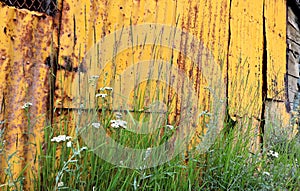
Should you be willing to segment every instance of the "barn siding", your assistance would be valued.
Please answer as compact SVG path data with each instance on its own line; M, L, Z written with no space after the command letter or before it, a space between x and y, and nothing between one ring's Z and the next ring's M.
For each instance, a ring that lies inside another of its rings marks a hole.
M294 133L298 133L299 137L300 126L299 128L299 111L300 95L299 97L300 88L299 90L300 84L299 68L300 60L300 24L299 20L300 16L300 3L297 1L289 0L288 2L287 15L288 13L287 28L287 75L286 79L287 99L287 107L289 111L291 111L292 116L293 120L292 124L294 127Z
M42 141L43 134L41 130L46 124L46 118L55 116L53 120L56 121L65 114L57 109L55 114L47 113L50 109L49 92L54 92L54 107L61 108L77 108L73 101L76 96L74 89L80 88L77 83L79 63L92 45L106 35L122 27L150 22L171 25L176 25L176 21L179 16L179 27L185 29L202 41L205 47L209 48L215 58L214 62L218 64L222 61L222 74L216 78L221 78L227 86L221 91L228 96L229 115L233 119L239 121L246 116L252 118L256 127L255 132L261 132L263 127L261 120L265 118L264 111L269 110L270 105L265 105L263 101L267 99L283 102L285 98L284 89L284 76L286 72L286 19L286 6L284 0L259 0L252 2L233 0L209 1L183 0L172 1L168 0L160 1L123 1L119 0L111 1L107 0L87 1L64 0L58 2L58 11L55 17L9 7L1 4L0 13L1 19L0 28L0 120L6 121L2 126L6 130L7 150L9 155L18 151L13 159L15 161L13 173L15 177L28 162L31 170L36 171L35 156L39 145L34 145L29 143ZM199 71L194 71L190 62L183 60L178 56L177 66L186 69L192 68L191 77L196 83L200 77ZM30 131L32 135L26 135L28 123L25 112L21 107L26 102L32 102L34 106L30 107L31 118L33 122ZM205 94L204 96L199 94L199 103L208 103L209 95ZM279 112L286 117L282 120L287 121L289 116L281 103ZM48 64L47 59L57 57L57 65ZM144 52L146 58L151 55L150 48ZM131 58L125 54L119 60L126 60ZM2 172L7 165L1 162ZM55 78L48 78L50 73L54 73ZM207 85L204 79L199 86ZM26 181L30 181L28 175Z

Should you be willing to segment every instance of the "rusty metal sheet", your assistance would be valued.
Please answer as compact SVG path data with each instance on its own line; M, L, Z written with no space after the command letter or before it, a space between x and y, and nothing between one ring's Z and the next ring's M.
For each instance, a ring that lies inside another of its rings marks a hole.
M36 175L38 164L36 159L40 145L43 140L43 128L45 127L48 108L49 93L48 78L49 67L45 63L46 59L49 55L51 45L52 27L52 18L41 14L32 13L25 10L19 10L5 6L1 3L0 14L1 19L0 26L0 93L1 97L0 106L1 120L5 120L4 125L0 128L5 128L6 152L4 157L14 154L9 162L12 164L12 173L14 178L18 177L24 167L28 167L25 171L25 185L29 186L31 181L30 177L33 178L32 173ZM2 157L0 169L1 178L5 177L4 170L7 166ZM28 113L23 107L27 105Z

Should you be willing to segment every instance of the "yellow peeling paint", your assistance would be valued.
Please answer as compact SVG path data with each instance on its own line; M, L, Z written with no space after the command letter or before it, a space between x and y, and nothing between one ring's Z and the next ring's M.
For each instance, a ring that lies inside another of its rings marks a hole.
M262 83L263 38L263 1L258 1L255 3L247 1L232 0L231 6L230 23L230 29L231 33L230 40L230 45L228 59L228 90L229 112L232 117L238 116L241 117L246 116L260 118L262 105Z
M219 66L221 72L216 77L214 87L207 87L213 89L216 87L219 80L224 84L226 83L227 73L227 61L226 57L228 49L229 29L229 12L230 6L228 0L213 2L201 2L193 0L187 1L162 1L158 2L154 1L133 1L129 2L117 1L98 1L92 4L88 1L64 1L63 7L66 7L63 11L61 27L60 49L58 63L65 68L68 64L78 69L80 61L84 58L85 54L92 46L96 42L120 29L146 23L157 23L175 27L188 32L200 41L206 49L212 52L214 59L208 62L215 63ZM82 87L82 83L89 81L84 73L79 74L73 71L58 70L56 84L57 88L56 93L57 97L55 102L57 107L74 108L78 108L80 104L76 101L79 92L86 92L86 88ZM117 55L114 63L107 63L108 69L103 70L109 75L101 75L101 66L92 69L93 75L100 75L98 89L99 88L110 84L100 84L103 82L117 81L117 76L121 74L123 70L140 61L151 59L153 55L151 46L134 49L134 53L129 49ZM198 105L208 105L211 101L208 91L203 89L208 86L205 77L201 73L190 61L175 53L173 56L174 66L184 70L191 79L196 92L199 94ZM158 54L157 59L168 61L171 59L171 51L157 50ZM94 97L95 87L91 87L87 92L91 92L87 95L93 103ZM227 86L223 85L218 90L224 99ZM184 37L179 41L182 51L186 46ZM117 69L115 74L111 69L115 64ZM66 62L66 55L70 58L71 64ZM130 88L124 82L122 88ZM108 45L113 48L114 42ZM176 109L179 110L180 100ZM206 58L202 58L203 65ZM201 127L197 132L202 132ZM81 83L77 82L81 79ZM119 106L115 105L115 109Z
M49 67L45 65L46 56L49 56L51 39L51 23L52 19L39 14L33 14L28 11L13 9L15 8L2 7L0 10L0 16L3 20L0 23L1 30L0 35L0 72L0 106L1 120L5 120L4 126L5 132L4 140L6 140L4 156L1 156L0 174L2 174L1 179L5 177L4 169L8 167L7 162L11 165L11 172L14 179L24 174L26 178L24 184L28 187L38 169L38 162L36 158L40 148L40 145L43 141L42 132L46 124L48 96L49 89L48 84L48 75ZM22 107L27 102L33 103L28 109L30 114L25 111ZM10 161L3 161L8 156L12 156ZM26 167L25 171L22 170Z
M267 83L268 89L267 96L269 99L276 100L284 101L286 99L285 88L285 83L284 81L286 73L286 62L287 64L286 55L286 24L286 20L287 20L285 16L278 16L281 15L286 15L286 0L266 0L264 5L265 11L266 35L267 42L266 46L267 50Z
M65 116L72 119L62 110L78 108L79 104L75 101L81 92L87 92L93 102L96 88L111 85L105 82L118 81L124 90L128 87L124 80L131 78L135 73L126 75L122 80L116 78L124 71L140 61L151 60L155 54L157 60L170 61L172 53L168 47L157 46L154 52L151 45L132 47L121 52L104 65L94 66L87 72L79 72L89 68L87 64L86 55L97 42L123 28L132 27L147 23L154 23L174 26L192 35L201 42L206 51L195 50L193 56L202 53L199 57L199 63L193 63L190 59L183 56L182 51L190 48L189 39L179 38L180 51L173 51L173 67L180 68L189 79L194 90L197 94L197 106L205 111L212 108L208 105L213 99L213 94L206 89L218 90L221 99L227 96L230 117L240 122L242 117L247 116L253 119L256 128L252 132L260 132L259 127L263 109L263 94L267 93L267 99L284 100L284 77L286 65L286 28L285 1L281 0L272 1L268 0L243 1L237 0L204 1L192 0L153 0L149 1L141 0L126 1L120 0L97 0L93 1L83 0L59 0L58 7L61 11L53 18L45 15L0 5L0 77L0 120L6 120L5 124L1 126L7 128L5 137L8 141L7 154L11 154L17 151L16 156L11 159L15 161L13 168L13 173L16 178L26 164L29 163L27 174L32 170L36 173L37 163L33 164L43 136L42 130L46 123L47 118L57 123ZM165 84L152 81L150 86L146 87L147 82L143 81L138 85L144 91L155 90L169 96L187 94L176 84L171 88ZM26 102L32 102L30 109L32 124L30 132L35 136L24 133L28 131L28 123L25 112L21 107ZM218 75L213 69L211 81L202 73L206 70L197 70L198 65L209 68L213 66L219 66ZM79 81L87 83L91 74L100 76L95 87L83 87ZM180 95L176 100L170 102L173 109L172 121L180 111ZM51 116L49 96L49 91L54 91L54 106L61 109ZM155 92L150 91L148 97L143 98L144 104L149 104L149 100L155 99L167 101L156 96ZM56 57L57 52L57 66L47 66L46 57ZM51 88L47 79L55 74L55 82ZM286 116L283 120L288 121L289 115L285 110L281 108L282 116ZM130 89L129 104L134 101L134 91ZM206 131L200 125L197 130L198 135ZM69 125L70 133L74 131L74 120ZM149 72L152 67L144 67L140 72ZM1 174L7 164L1 163ZM113 46L113 42L105 46L107 50ZM32 177L26 175L26 181L29 182ZM266 81L267 92L262 88ZM206 53L211 53L210 57L205 57ZM218 100L222 102L227 103L226 100ZM119 106L116 102L113 108ZM266 52L267 59L263 60ZM220 116L219 121L224 121ZM194 140L195 144L200 141Z

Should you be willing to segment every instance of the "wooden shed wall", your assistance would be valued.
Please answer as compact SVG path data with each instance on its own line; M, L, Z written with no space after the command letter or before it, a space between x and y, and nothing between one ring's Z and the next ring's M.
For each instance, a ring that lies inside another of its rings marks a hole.
M179 17L177 26L199 38L205 47L209 48L218 64L223 60L222 70L221 78L226 85L224 89L228 98L229 114L234 121L246 116L252 118L257 126L256 132L261 132L264 124L264 119L271 119L275 116L268 111L277 108L282 118L283 124L287 124L289 116L285 106L286 42L286 0L257 0L253 1L225 0L214 1L204 0L154 0L148 1L136 0L130 1L116 0L112 1L106 0L87 1L63 0L58 2L58 12L54 17L44 14L6 6L0 3L0 115L0 121L5 121L0 127L5 129L6 150L8 154L14 154L13 175L17 176L28 162L30 170L37 171L36 157L39 144L43 142L43 129L48 123L49 119L58 120L63 114L49 112L52 106L59 108L73 108L72 99L76 96L69 87L76 87L76 81L78 74L78 60L82 60L85 54L93 44L106 35L125 26L136 25L144 23L157 23L175 26ZM21 107L25 102L30 102L34 105L30 109L30 116L26 116L26 112ZM186 63L179 59L178 66L188 67ZM192 72L190 77L197 80L197 72ZM57 60L57 66L49 64L52 59ZM53 105L51 99L51 91L55 95ZM2 173L7 164L1 162ZM125 55L122 60L131 59Z

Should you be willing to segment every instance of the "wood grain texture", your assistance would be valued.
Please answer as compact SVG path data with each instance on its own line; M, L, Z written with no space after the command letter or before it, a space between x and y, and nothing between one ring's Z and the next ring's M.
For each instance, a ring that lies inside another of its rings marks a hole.
M284 101L286 97L285 86L285 81L284 81L286 73L286 56L284 56L286 52L286 20L287 18L283 16L287 14L286 13L286 0L265 0L264 3L265 35L266 40L265 44L267 61L267 97L268 99ZM281 14L282 16L277 16Z
M262 107L262 92L263 78L262 74L263 70L263 55L264 47L263 43L264 39L263 34L263 12L264 6L262 1L257 1L256 3L245 1L237 1L233 0L231 4L230 18L230 30L231 34L230 39L230 44L228 58L228 102L229 112L232 117L237 116L242 117L244 116L260 118Z
M289 6L287 12L288 16L287 31L287 56L288 60L287 69L287 78L286 76L287 82L287 106L289 110L296 110L299 106L299 73L300 45L300 34L298 17L295 12L297 9L298 11L297 7L293 7Z

